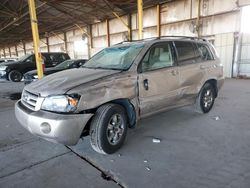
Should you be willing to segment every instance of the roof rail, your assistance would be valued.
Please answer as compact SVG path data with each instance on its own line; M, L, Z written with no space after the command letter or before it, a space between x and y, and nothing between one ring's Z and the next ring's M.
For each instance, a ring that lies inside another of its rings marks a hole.
M151 38L147 38L139 40L129 40L131 41L126 40L115 44L116 45L127 43L134 42L138 42L142 41L140 42L144 41L155 40L160 38L158 37L149 37Z
M167 35L168 36L153 37L143 39L139 40L123 41L119 43L115 44L116 45L127 43L132 42L146 41L155 40L161 39L174 38L183 39L198 40L203 41L207 41L207 39L197 37L187 36L181 36Z
M175 35L171 36L172 35L168 36L163 36L159 37L162 39L163 38L177 38L184 39L197 40L208 41L206 39L198 37L186 36L173 36Z

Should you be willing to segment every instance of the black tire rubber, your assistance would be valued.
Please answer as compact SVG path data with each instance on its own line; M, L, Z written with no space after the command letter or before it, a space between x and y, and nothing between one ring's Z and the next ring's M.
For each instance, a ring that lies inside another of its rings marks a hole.
M9 80L13 82L20 82L21 81L23 77L22 73L20 73L20 72L16 70L11 70L13 71L9 72L8 77Z
M127 115L123 107L120 105L109 103L99 107L94 116L91 122L90 129L90 138L91 136L90 142L93 149L97 152L103 154L111 154L115 152L120 149L124 142L126 137L128 126L128 120ZM122 116L124 123L124 131L122 136L119 142L115 145L111 145L108 140L106 133L108 126L109 121L112 116L118 113Z
M216 92L215 94L215 89L212 84L208 83L205 83L200 92L196 100L195 105L195 110L199 113L208 113L212 108L215 100ZM205 107L203 103L203 99L205 94L207 90L211 90L213 99L212 102L211 106L208 108Z

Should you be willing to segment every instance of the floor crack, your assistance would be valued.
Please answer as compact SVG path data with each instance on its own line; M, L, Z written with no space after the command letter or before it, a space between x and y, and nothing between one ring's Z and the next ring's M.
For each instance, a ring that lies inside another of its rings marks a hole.
M73 150L68 146L64 146L77 156L89 164L93 167L97 169L97 170L101 172L101 177L106 180L108 181L112 181L122 188L125 188L126 186L119 182L115 179L113 175L106 171L105 171L96 165L88 159L80 155Z

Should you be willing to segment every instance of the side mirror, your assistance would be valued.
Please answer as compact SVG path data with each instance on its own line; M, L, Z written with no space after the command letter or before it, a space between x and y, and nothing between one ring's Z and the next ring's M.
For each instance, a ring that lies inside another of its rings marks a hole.
M29 63L30 61L31 63L31 59L26 59L25 62Z

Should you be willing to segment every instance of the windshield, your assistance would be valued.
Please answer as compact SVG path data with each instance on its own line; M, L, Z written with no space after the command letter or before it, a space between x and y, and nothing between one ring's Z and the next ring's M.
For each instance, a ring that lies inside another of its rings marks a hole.
M106 48L90 59L83 67L90 68L113 69L118 70L126 70L130 67L137 56L141 50L144 46L143 44L133 44L131 45L126 46L114 47Z
M18 59L18 61L23 61L28 58L31 54L27 54L23 56Z
M56 68L66 68L64 69L71 67L69 66L75 62L72 60L67 60L63 62L56 66Z

